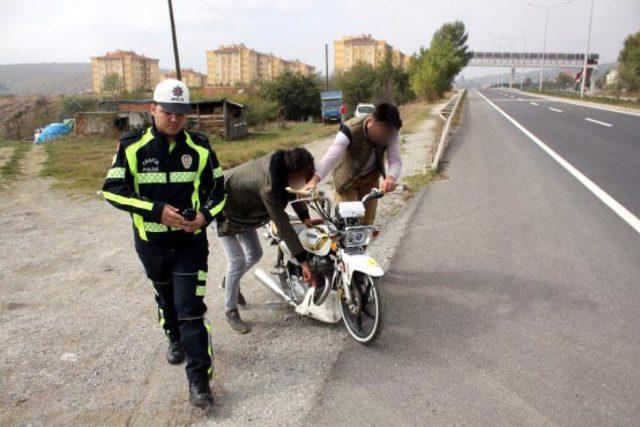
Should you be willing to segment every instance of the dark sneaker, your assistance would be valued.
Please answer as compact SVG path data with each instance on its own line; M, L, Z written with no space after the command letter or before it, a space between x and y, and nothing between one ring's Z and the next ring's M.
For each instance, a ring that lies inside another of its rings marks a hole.
M237 301L238 305L242 306L246 306L247 303L245 298L239 289L238 294L238 299ZM224 276L220 284L220 288L224 290L225 288L225 278Z
M208 409L213 406L214 402L213 396L208 382L200 382L196 383L190 383L189 388L189 399L191 404L196 407L204 409Z
M237 309L233 309L226 312L226 318L227 322L232 329L236 332L241 333L246 333L251 330L249 326L244 322L242 320Z
M167 362L170 364L175 365L182 363L185 359L185 355L182 346L180 342L174 341L176 342L170 342L166 355Z

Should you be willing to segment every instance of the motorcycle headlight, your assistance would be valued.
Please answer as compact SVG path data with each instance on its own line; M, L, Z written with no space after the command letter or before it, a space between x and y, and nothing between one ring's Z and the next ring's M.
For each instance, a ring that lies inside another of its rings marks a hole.
M350 227L346 228L343 240L343 244L346 248L366 246L369 244L373 235L373 226L357 226L355 227Z

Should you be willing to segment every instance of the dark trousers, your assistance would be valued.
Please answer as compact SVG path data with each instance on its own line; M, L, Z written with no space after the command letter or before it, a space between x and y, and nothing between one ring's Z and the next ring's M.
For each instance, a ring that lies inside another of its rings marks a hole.
M152 282L155 291L160 323L170 341L181 342L187 359L186 373L190 382L208 382L212 372L212 359L209 327L204 318L206 307L204 300L207 268L208 246L206 236L198 236L188 241L163 244L150 244L136 239L135 247L148 277Z

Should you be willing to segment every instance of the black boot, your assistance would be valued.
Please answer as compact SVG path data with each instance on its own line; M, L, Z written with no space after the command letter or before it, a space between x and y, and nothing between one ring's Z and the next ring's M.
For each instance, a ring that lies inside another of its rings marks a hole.
M182 363L185 359L185 355L181 344L177 341L170 341L168 349L166 355L167 362L170 364L175 365Z
M194 406L204 409L211 408L214 402L213 396L208 382L198 382L196 383L190 383L189 388L189 395L190 403Z

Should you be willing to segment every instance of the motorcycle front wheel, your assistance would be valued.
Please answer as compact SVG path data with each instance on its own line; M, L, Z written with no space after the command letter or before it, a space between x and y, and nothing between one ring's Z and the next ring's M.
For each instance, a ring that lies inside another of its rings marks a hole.
M382 324L381 307L378 288L374 279L370 276L360 272L354 272L349 289L352 298L352 302L348 302L343 294L341 301L341 309L344 323L348 331L353 338L360 343L366 345L373 343L377 338L382 328Z

